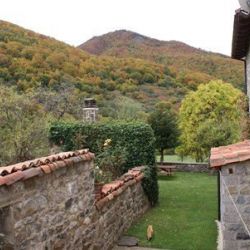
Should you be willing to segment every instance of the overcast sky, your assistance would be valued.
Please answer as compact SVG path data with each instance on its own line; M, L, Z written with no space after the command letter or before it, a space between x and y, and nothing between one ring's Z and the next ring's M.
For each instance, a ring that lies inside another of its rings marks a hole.
M95 36L119 29L125 29L133 31L161 40L176 40L181 41L198 48L230 55L231 51L231 47L234 11L239 7L238 0L0 0L0 19L14 23L42 34L48 35L57 39L76 46Z

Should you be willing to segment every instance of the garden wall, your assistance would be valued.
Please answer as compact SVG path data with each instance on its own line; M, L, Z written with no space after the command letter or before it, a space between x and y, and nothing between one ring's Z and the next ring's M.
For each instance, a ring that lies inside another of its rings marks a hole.
M190 164L186 163L172 163L164 162L163 165L168 165L172 166L172 165L176 166L176 167L175 171L184 172L192 172L203 173L207 173L211 172L211 168L210 170L208 164L198 163L194 163Z
M120 181L115 182L112 184L108 184L103 187L104 192L109 194L102 198L96 203L95 218L98 218L92 225L96 225L94 233L95 244L94 245L96 250L103 249L112 249L114 242L116 242L123 233L125 231L130 227L132 223L140 217L150 207L148 199L145 195L141 183L144 174L139 174L138 170L134 171L129 173L129 175L124 175ZM92 242L86 242L86 245L92 245ZM131 173L135 176L131 178ZM110 191L113 189L114 191ZM91 232L88 233L92 234Z
M131 170L117 181L103 186L99 193L95 193L93 162L94 155L86 150L69 152L14 165L8 167L0 168L0 249L54 250L58 249L110 249L119 237L131 224L135 218L145 212L150 205L142 189L141 182L144 176L140 169Z

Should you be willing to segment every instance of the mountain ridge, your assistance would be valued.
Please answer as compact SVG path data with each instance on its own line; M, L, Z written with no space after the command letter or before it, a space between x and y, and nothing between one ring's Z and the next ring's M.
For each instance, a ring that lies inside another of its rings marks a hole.
M126 30L119 30L107 33L103 35L94 37L77 47L91 54L102 56L110 56L122 58L139 58L168 66L176 74L188 74L189 79L191 72L205 74L231 83L235 86L243 83L243 68L241 62L231 59L229 56L200 49L201 48L196 48L182 42L173 40L169 41L165 41L159 40L142 35L138 33Z
M88 51L88 45L95 41L100 39L105 40L105 38L110 37L116 37L121 36L119 37L123 39L125 33L125 36L136 39L138 42L143 40L146 41L151 42L151 45L156 46L154 47L167 45L172 46L170 45L177 46L181 46L189 48L193 50L200 51L206 53L211 53L228 58L230 58L230 56L217 52L209 51L204 49L198 48L195 47L184 42L183 42L176 40L164 40L153 38L152 37L140 34L140 33L125 29L121 29L117 30L102 34L103 35L94 36L83 43L75 47ZM98 54L100 55L100 53L93 51L89 51L89 53Z
M104 35L95 36L83 43L78 46L77 47L87 51L87 52L99 55L105 51L98 51L92 50L94 51L88 51L88 49L92 49L87 46L91 44L91 43L95 43L98 39L99 40L98 42L102 41L105 43L107 39L109 41L112 37L115 41L118 38L125 41L129 39L139 44L143 42L144 42L153 47L160 47L168 45L171 46L181 46L195 50L199 51L200 49L191 46L183 42L175 40L163 41L165 40L160 40L150 37L143 35L139 33L124 29L119 29L121 30L117 30L103 34Z

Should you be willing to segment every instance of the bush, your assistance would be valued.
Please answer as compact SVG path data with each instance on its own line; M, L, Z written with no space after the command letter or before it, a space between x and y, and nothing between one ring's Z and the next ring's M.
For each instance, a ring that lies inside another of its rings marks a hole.
M124 173L133 167L142 165L149 166L146 171L146 177L143 184L145 191L149 198L152 205L156 204L158 200L158 188L155 164L155 140L153 132L150 126L147 124L139 122L114 122L110 123L105 123L87 124L79 123L75 124L61 123L57 123L52 126L50 130L50 140L57 145L62 147L63 150L75 150L83 147L87 147L98 156L103 153L103 145L106 139L111 139L112 143L112 147L123 147L126 152L126 162L120 166L121 168L121 173Z
M126 163L127 159L127 152L125 148L119 145L115 145L115 146L112 145L112 141L111 139L107 139L104 143L103 147L103 151L99 154L97 156L95 160L96 166L97 164L97 170L98 168L102 171L100 172L99 170L99 180L106 183L111 182L111 181L116 179L122 175L123 174L121 166ZM95 177L95 181L99 181Z
M157 170L155 165L153 165L151 166L146 168L144 172L145 177L144 178L142 184L144 191L148 198L152 206L154 206L158 201L158 196L159 192L157 178Z

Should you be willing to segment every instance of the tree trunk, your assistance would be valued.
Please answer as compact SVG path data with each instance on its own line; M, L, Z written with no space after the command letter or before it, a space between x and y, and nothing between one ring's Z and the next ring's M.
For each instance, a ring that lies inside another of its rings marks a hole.
M160 162L162 166L164 159L164 149L161 149L160 152L161 156L160 157Z

